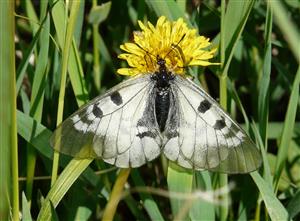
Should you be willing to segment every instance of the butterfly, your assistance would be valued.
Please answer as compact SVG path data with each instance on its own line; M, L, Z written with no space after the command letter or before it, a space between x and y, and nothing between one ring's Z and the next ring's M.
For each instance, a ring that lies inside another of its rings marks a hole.
M200 87L187 77L168 70L166 66L166 61L158 56L157 61L158 69L155 73L141 74L124 81L111 89L101 96L95 98L68 118L56 129L51 138L50 142L54 149L62 153L79 158L101 158L106 162L121 168L134 168L139 167L153 160L162 154L168 159L183 167L198 170L206 170L228 173L246 173L256 170L261 164L261 155L256 146L243 130L219 105L216 101L212 98Z

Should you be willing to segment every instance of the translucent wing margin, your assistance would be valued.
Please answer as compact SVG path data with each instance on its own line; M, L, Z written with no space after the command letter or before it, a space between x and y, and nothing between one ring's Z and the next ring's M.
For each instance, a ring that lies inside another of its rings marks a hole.
M155 158L161 153L161 145L162 139L155 119L154 102L152 94L154 85L149 75L143 75L128 80L116 86L103 95L96 98L81 108L61 124L56 130L52 136L50 142L54 149L60 152L79 158L100 158L109 163L123 168L134 167L138 167Z
M174 81L171 85L172 94L169 116L164 134L163 147L163 151L166 157L171 160L186 168L191 168L199 170L206 169L214 171L229 173L246 173L256 170L261 164L261 155L253 142L239 126L222 109L206 92L190 80L176 75Z

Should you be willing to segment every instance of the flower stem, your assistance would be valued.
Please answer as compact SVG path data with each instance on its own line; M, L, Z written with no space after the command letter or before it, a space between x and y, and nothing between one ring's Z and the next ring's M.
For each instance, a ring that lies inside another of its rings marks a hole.
M221 57L221 68L222 72L220 76L220 86L219 84L220 90L220 104L226 111L227 107L227 69L224 68L225 60L225 15L226 1L222 0L221 5L221 54L220 59ZM222 221L227 220L228 212L228 195L224 193L223 199L222 199L224 203L225 204L220 206L220 220ZM223 188L227 186L228 184L228 175L226 174L219 174L218 179L219 188Z
M105 208L102 219L104 221L113 220L114 215L116 211L118 204L121 198L121 195L123 191L124 186L127 180L131 170L130 168L126 169L121 169L114 186L111 193L110 198Z
M98 48L98 32L99 24L93 24L93 72L95 81L95 85L98 91L100 91L101 85L101 81L100 64L100 54ZM97 0L93 0L93 8L97 7Z

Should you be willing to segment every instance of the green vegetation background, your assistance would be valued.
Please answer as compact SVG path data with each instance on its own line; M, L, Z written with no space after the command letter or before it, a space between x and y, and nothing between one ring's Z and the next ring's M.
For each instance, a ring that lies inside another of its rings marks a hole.
M14 219L35 220L95 220L99 219L132 220L275 220L300 219L300 153L299 94L300 72L299 17L299 1L244 1L226 0L186 1L182 0L153 1L149 0L133 1L67 1L55 0L29 1L0 1L0 8L0 81L1 144L0 155L0 220ZM192 70L196 82L200 81L203 87L215 98L219 97L221 105L244 127L262 151L263 165L259 171L250 174L229 176L202 171L185 170L160 158L140 168L132 170L120 170L104 163L100 160L77 160L54 154L49 144L49 138L56 125L89 100L121 81L123 77L116 74L116 69L127 65L116 57L120 52L119 45L132 39L132 31L139 30L136 20L155 22L161 14L173 21L182 16L190 26L199 29L199 34L210 37L219 50L216 60L223 62L220 67Z

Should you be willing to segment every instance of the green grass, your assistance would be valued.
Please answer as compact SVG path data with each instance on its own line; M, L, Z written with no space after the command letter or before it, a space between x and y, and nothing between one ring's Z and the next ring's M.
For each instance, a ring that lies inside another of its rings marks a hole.
M16 2L15 9L9 8L8 1L1 2L1 33L0 44L1 78L1 133L0 220L9 217L17 221L20 211L24 220L50 220L52 215L52 220L97 220L103 217L116 220L276 220L300 219L300 159L299 93L300 75L299 60L300 54L298 18L298 5L292 1L281 3L274 1L200 1L200 5L194 5L193 1L149 1L113 1L102 6L96 1L76 1L46 0L41 2L31 1ZM209 37L219 49L216 61L223 65L205 69L193 70L199 78L194 80L205 85L212 96L220 99L220 104L240 122L262 151L263 165L261 169L248 175L227 175L201 171L185 170L160 158L138 169L126 170L115 169L99 160L79 160L54 153L48 142L52 132L60 122L89 100L123 80L115 71L127 65L116 57L120 52L119 45L132 39L132 31L138 30L137 20L155 22L161 14L172 20L182 17L190 26L198 29L200 34ZM18 140L13 126L7 123L17 124ZM16 27L15 35L12 28L15 21ZM13 104L17 96L17 107ZM14 38L16 50L12 47ZM7 188L11 182L14 188Z
M0 32L2 33L0 37L0 116L1 120L0 129L0 220L5 220L9 219L14 220L18 220L19 201L18 162L18 146L16 112L16 84L15 79L16 75L15 66L15 58L14 53L15 49L14 38L14 28L15 24L14 15L14 3L7 1L1 3L0 10Z

